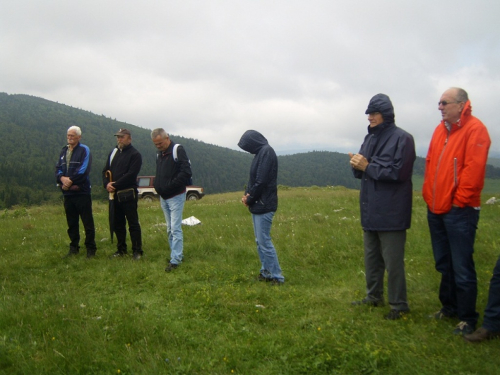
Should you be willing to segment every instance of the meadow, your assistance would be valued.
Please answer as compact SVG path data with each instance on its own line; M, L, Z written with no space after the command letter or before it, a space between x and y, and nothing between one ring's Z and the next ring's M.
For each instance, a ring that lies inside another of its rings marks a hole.
M474 345L451 333L457 322L432 320L427 317L441 308L437 296L439 274L435 271L426 219L426 207L419 192L414 194L412 228L407 232L406 269L411 313L398 321L384 321L388 307L351 306L350 302L365 297L362 235L358 203L358 191L339 187L279 188L279 209L274 220L272 234L286 281L283 287L257 281L259 267L250 215L240 202L241 192L205 196L201 201L186 202L184 217L196 216L203 224L184 228L185 262L171 274L165 272L169 254L163 215L158 202L140 202L139 212L143 232L144 258L137 262L131 258L109 259L116 247L109 240L107 202L94 202L98 247L97 257L87 260L84 251L74 258L62 259L69 249L63 204L11 209L0 212L0 374L454 374L498 374L500 367L500 339ZM478 310L481 315L486 304L489 280L499 252L500 205L483 205L477 236L475 257L479 283ZM485 192L483 202L494 195Z

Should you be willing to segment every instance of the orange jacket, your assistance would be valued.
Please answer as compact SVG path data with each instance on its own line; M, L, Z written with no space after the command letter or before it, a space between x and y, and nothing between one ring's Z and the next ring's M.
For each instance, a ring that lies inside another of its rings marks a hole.
M472 115L470 101L467 101L458 124L453 124L449 132L443 120L435 130L427 153L423 189L423 197L431 212L438 214L446 213L451 210L452 205L463 207L469 206L476 207L480 206L480 196L484 182L488 152L491 142L487 129L481 121Z

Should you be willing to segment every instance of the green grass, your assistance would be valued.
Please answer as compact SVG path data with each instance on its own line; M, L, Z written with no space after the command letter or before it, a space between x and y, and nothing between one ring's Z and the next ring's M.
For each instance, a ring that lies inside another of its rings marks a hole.
M98 247L97 258L87 261L84 253L72 259L60 259L69 250L63 205L20 208L0 213L0 374L391 374L496 374L500 365L500 339L474 346L451 334L455 322L430 320L426 317L440 308L437 296L439 276L434 267L426 219L426 207L420 195L415 193L412 228L408 233L406 260L409 301L412 312L401 321L386 321L382 318L389 308L352 307L350 301L364 297L364 266L357 191L340 188L311 188L280 189L280 206L274 220L272 235L286 279L285 286L275 287L256 281L259 265L254 242L250 214L240 202L241 193L209 195L198 201L186 203L184 217L195 216L203 222L200 226L184 227L185 261L180 268L169 274L164 272L169 254L163 216L158 202L139 204L145 255L141 261L107 258L116 250L109 240L106 203L94 202ZM483 205L477 236L475 257L479 281L478 309L482 314L487 298L488 281L499 252L500 205ZM484 201L494 194L485 194Z

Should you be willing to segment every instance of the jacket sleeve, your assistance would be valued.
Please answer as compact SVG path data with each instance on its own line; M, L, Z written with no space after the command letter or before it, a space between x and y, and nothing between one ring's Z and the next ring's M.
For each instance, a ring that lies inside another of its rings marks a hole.
M106 175L106 171L110 169L110 157L112 153L114 150L108 154L106 161L106 163L102 171L102 175L103 187L106 188L108 183L110 182L108 177Z
M81 146L82 150L80 150L79 155L79 160L80 162L79 167L74 170L71 176L67 176L71 179L73 185L81 185L85 183L88 177L92 163L92 159L91 155L90 150L87 146Z
M177 149L177 154L178 160L176 163L176 168L178 168L178 172L175 176L171 181L171 188L178 188L187 186L188 181L192 175L190 164L188 157L182 145L179 145Z
M276 156L270 149L266 149L261 151L262 155L260 153L255 157L259 157L259 163L257 169L256 174L253 185L248 187L248 192L250 195L247 199L247 204L250 206L260 199L265 188L268 184L271 178Z
M135 185L136 183L137 177L139 173L142 166L142 158L141 154L136 150L132 156L131 155L130 161L127 172L115 182L114 187L118 190L124 189L128 186Z
M55 172L56 183L59 184L61 184L61 180L60 179L63 175L63 171L62 166L64 158L64 154L65 150L64 147L59 156L58 162L56 163Z
M491 142L489 135L485 126L481 124L467 137L467 142L463 167L453 200L453 204L462 207L467 206L470 201L472 196L477 196L481 191L484 185L484 180L485 176L488 153Z
M416 158L415 147L413 138L410 134L406 134L399 136L392 142L388 141L388 146L383 149L381 153L370 160L365 172L371 179L382 181L394 181L399 182L406 181L411 178L413 168L413 164Z

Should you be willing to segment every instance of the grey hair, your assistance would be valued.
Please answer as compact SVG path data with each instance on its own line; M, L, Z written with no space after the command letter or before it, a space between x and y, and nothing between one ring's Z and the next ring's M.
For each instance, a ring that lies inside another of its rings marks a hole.
M168 138L169 136L169 134L162 128L157 128L153 130L152 129L151 135L151 139L155 139L156 137L160 136L164 139Z
M466 102L469 100L468 95L468 94L464 89L456 87L451 88L454 89L456 92L456 96L455 98L457 102L465 103Z
M82 132L80 127L74 125L70 127L69 127L67 131L67 132L71 131L75 131L77 136L81 136Z

